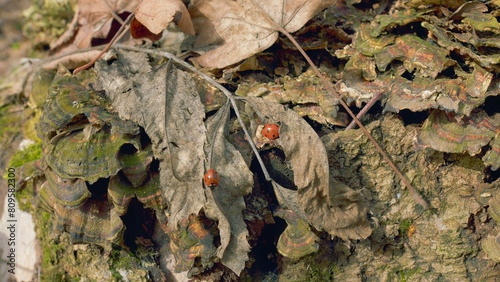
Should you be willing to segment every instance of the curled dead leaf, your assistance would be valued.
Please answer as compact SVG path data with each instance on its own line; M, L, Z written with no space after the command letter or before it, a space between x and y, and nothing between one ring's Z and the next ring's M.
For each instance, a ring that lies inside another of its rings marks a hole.
M245 263L248 259L248 253L250 249L247 239L249 235L242 213L245 208L244 196L250 193L253 185L253 179L252 174L239 151L230 143L226 140L225 136L229 123L229 104L227 104L206 122L207 132L207 141L205 145L205 151L208 160L212 159L211 168L216 169L220 176L220 181L218 187L207 192L206 213L208 217L218 221L221 245L218 247L217 256L221 258L221 262L239 275L245 267Z
M321 140L309 124L296 113L279 104L267 101L263 99L247 97L246 101L254 110L259 120L270 121L280 124L280 137L274 141L284 152L294 174L294 181L299 191L294 191L286 189L275 189L280 185L273 185L281 205L292 210L305 218L307 222L319 230L324 230L333 235L346 239L361 239L367 237L372 233L366 215L366 208L360 205L360 195L345 185L330 179L327 152Z
M121 14L126 13L130 13L135 9L139 2L138 0L129 1L125 0L79 0L77 4L78 10L74 17L73 22L74 22L51 48L55 54L59 54L68 53L76 50L90 47L92 42L93 38L103 39L108 37L112 28L112 22Z
M143 0L138 6L135 11L136 15L135 18L154 34L160 34L165 29L166 29L171 22L175 22L183 32L190 35L194 35L195 33L188 10L181 0Z

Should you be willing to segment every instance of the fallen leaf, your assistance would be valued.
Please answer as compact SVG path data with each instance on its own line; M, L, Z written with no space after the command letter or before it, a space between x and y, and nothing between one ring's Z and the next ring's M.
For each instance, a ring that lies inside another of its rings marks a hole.
M72 25L51 48L55 54L68 53L75 50L91 47L93 37L103 39L108 37L111 29L112 23L116 16L125 12L131 13L138 4L138 0L129 1L121 0L80 0L77 2L78 10L74 17L73 22L78 23Z
M225 0L206 1L196 0L190 8L196 32L204 36L197 41L198 45L216 43L210 38L220 38L224 42L218 48L192 60L202 65L208 67L222 68L240 61L262 51L272 45L278 37L276 25L283 27L286 31L291 32L297 31L311 18L323 9L336 2L336 0L323 1L319 0L306 1L302 0L275 0L271 1L255 0L241 0L237 1ZM221 7L221 11L215 11ZM207 19L199 19L200 16Z
M252 191L253 183L253 178L252 174L239 151L230 143L226 140L225 136L229 125L229 105L227 104L206 122L207 130L207 142L204 149L209 160L212 153L212 163L210 168L217 170L221 178L218 186L212 190L206 192L213 194L208 196L208 200L205 207L207 216L217 220L220 236L221 244L216 252L222 263L239 275L245 267L245 263L248 259L248 253L250 249L247 239L249 235L242 213L245 208L245 203L243 197Z
M175 22L184 33L191 35L195 34L193 25L188 11L182 0L142 0L135 11L135 18L151 31L154 34L160 34L165 29L166 29L171 22Z
M282 199L281 205L292 210L303 217L318 230L324 230L332 235L347 239L361 239L367 237L372 233L366 215L366 208L360 205L360 197L358 192L354 191L345 185L330 178L327 152L322 142L316 133L306 121L293 111L279 104L267 101L261 98L249 97L245 100L254 109L258 119L264 122L272 122L280 125L280 137L274 141L283 150L294 174L294 181L299 191L283 189L275 189L277 197ZM272 185L276 188L280 185Z
M130 32L132 37L135 38L147 38L153 41L157 41L157 40L161 39L162 35L161 33L157 34L152 33L152 32L134 17L131 22L130 25Z
M107 92L112 105L123 119L131 120L143 127L152 142L154 157L160 161L160 182L163 188L166 199L170 206L170 213L169 224L176 226L178 221L192 214L198 214L205 203L205 192L201 184L201 180L205 171L204 163L205 155L203 148L206 137L206 130L203 121L205 115L204 108L196 91L196 87L190 75L173 67L170 70L166 63L154 70L148 71L149 67L146 54L139 55L134 52L122 52L117 61L110 65L103 61L98 61L96 65L99 75L98 79L103 87Z
M476 13L483 13L488 11L488 7L485 4L478 1L468 1L470 2L463 3L458 7L454 7L457 8L450 16L450 19L462 19L468 16L467 15L467 14Z

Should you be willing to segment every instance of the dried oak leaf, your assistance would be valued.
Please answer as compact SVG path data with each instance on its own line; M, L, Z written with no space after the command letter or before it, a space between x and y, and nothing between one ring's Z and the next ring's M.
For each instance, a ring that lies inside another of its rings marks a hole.
M79 49L87 48L91 46L91 42L93 38L106 38L109 34L113 20L117 14L121 14L125 12L132 12L135 8L139 1L137 0L130 1L124 0L80 0L77 2L78 10L75 14L73 21L74 23L70 27L51 48L57 54L70 52Z
M195 33L191 18L187 9L182 0L142 0L135 11L135 19L141 23L150 31L154 34L160 34L165 29L166 29L171 22L175 22L183 32L190 35L194 35Z
M348 196L357 193L345 185L330 179L327 152L322 142L316 133L305 120L296 113L279 104L267 101L261 98L249 97L245 100L254 110L259 119L267 122L280 123L280 137L275 140L277 145L282 148L294 173L294 181L299 191L283 194L281 189L275 189L278 196L283 198L286 202L280 202L282 206L293 210L300 215L304 215L306 220L318 230L324 230L333 235L346 239L365 239L372 233L366 215L366 208L359 204L359 198ZM296 210L297 205L301 210Z
M432 113L424 123L421 131L417 136L415 140L415 146L418 148L424 148L429 147L439 151L454 153L463 153L468 152L473 155L479 154L484 146L490 144L491 148L483 158L485 165L491 165L493 170L500 168L499 156L500 154L498 137L500 134L500 114L490 117L483 111L475 112L469 117L462 117L459 119L455 114L437 110Z
M275 25L283 27L286 31L291 32L297 31L311 18L323 9L336 2L336 0L313 0L309 1L299 0L275 0L271 1L255 0L240 0L236 1L226 0L205 1L195 0L189 10L192 16L195 29L201 37L197 40L197 45L213 44L223 42L218 48L214 49L193 60L206 67L222 68L238 62L271 46L279 36Z

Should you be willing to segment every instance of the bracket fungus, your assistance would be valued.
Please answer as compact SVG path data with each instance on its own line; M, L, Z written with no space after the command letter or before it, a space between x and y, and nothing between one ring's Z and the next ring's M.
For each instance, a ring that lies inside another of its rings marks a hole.
M108 247L110 243L121 244L126 226L120 216L126 213L131 199L135 197L147 207L160 210L167 205L162 197L159 184L157 168L151 168L153 157L149 140L141 138L139 127L130 121L123 120L113 113L106 99L83 85L61 65L49 89L49 94L38 127L38 134L43 140L43 154L47 167L44 172L46 180L40 191L39 204L56 216L56 230L69 232L73 243L93 243Z
M272 213L276 216L283 218L287 222L287 227L280 236L278 240L277 247L279 253L286 257L294 259L298 259L312 253L316 252L319 248L317 241L320 239L311 230L308 223L297 214L295 212L278 208Z
M212 234L209 228L198 216L192 214L179 222L178 229L173 229L168 232L171 240L170 243L170 247L174 254L176 261L175 271L179 272L191 270L196 258L199 257L201 261L202 267L212 267L216 251L214 244L214 234Z

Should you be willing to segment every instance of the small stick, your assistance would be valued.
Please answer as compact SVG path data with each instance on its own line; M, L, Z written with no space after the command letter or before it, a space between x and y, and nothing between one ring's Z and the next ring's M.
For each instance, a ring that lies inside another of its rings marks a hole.
M213 85L224 93L231 103L238 121L242 127L242 128L255 155L263 171L265 177L267 181L272 180L265 166L255 145L251 136L245 126L240 114L237 106L236 101L232 93L223 86L217 82L207 75L197 69L188 63L178 58L174 55L165 51L160 51L143 48L136 47L120 44L116 44L115 47L120 49L124 49L139 52L143 52L167 58L181 65L187 69L199 75L203 78L208 82Z
M101 52L101 53L88 63L78 68L77 68L73 71L73 75L92 66L104 53L108 51L115 41L119 40L125 33L129 23L133 19L135 14L131 13L124 22L116 34L113 38L108 44Z
M365 114L375 103L382 95L382 92L379 92L371 98L368 102L357 115L356 117L359 119L361 119ZM346 130L350 129L354 129L356 125L356 123L353 119L350 124L345 128Z

